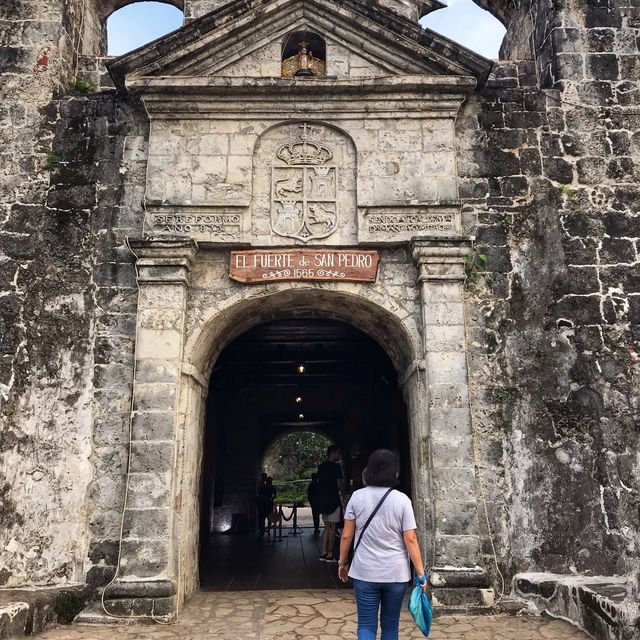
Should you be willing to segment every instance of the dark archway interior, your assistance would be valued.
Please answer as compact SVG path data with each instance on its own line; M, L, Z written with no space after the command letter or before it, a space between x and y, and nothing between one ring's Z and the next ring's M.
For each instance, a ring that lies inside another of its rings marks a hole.
M212 373L207 405L201 500L201 581L204 588L262 588L333 586L333 570L329 584L316 581L298 566L310 559L299 558L290 572L278 555L285 545L268 543L257 537L256 487L265 453L274 440L288 431L304 429L323 433L342 448L343 471L349 493L362 486L362 470L371 451L381 447L397 450L402 458L401 490L410 493L409 444L406 410L398 385L395 368L383 349L368 335L344 322L311 318L293 318L263 323L241 335L222 351ZM230 586L228 571L239 572L234 540L241 540L238 551L245 557L248 543L253 549L245 575L254 576L243 583ZM303 540L302 556L312 555L313 572L318 568L317 553ZM274 563L281 575L273 576ZM268 571L271 579L263 580ZM300 538L311 536L306 531Z

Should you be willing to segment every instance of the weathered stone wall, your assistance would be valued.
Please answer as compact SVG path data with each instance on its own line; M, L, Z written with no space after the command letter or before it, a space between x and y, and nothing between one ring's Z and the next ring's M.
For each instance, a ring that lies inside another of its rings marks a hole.
M486 87L465 105L457 130L459 184L465 228L478 238L466 288L470 379L477 460L500 565L507 575L526 569L612 573L637 572L638 508L638 323L640 319L638 157L640 153L639 10L620 0L590 0L561 6L548 2L524 3L509 15L513 21L503 53L520 58L534 50L534 59L499 63ZM101 585L112 575L120 532L128 442L137 291L132 260L124 238L141 234L148 136L145 113L134 101L104 94L69 98L61 94L75 76L76 52L81 49L80 3L12 1L0 6L3 88L1 107L2 158L0 255L1 393L3 424L0 452L0 585L88 580ZM196 520L195 492L185 499L185 520ZM483 552L491 569L491 546L485 530ZM483 501L479 504L481 528L484 524Z
M0 444L0 586L83 580L82 559L88 542L83 518L69 519L69 513L82 514L86 508L86 479L89 474L91 385L93 315L91 249L87 239L88 213L80 206L70 205L56 188L50 189L50 170L58 163L51 147L60 113L51 96L71 78L76 38L61 1L36 2L11 0L0 6L2 93L0 100L2 149L0 260L1 275L0 336L2 347L0 366L0 400L3 419Z
M638 9L612 2L586 2L560 9L552 16L534 4L537 62L501 63L475 104L470 103L459 123L461 194L465 204L463 218L476 235L477 267L487 271L468 280L471 377L476 432L489 513L506 573L524 569L611 574L637 571L638 509L638 424L637 365L639 308L638 253L640 188L638 184L638 114L634 103L638 95ZM536 89L538 75L543 89Z

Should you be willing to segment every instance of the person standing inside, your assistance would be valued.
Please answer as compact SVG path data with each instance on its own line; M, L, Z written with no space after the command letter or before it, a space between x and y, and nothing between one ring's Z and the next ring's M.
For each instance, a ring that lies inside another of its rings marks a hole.
M335 536L336 528L341 519L342 470L339 463L340 457L340 448L336 445L332 445L327 448L327 459L319 465L317 474L318 480L318 508L322 516L324 527L321 543L320 561L329 562L336 562L334 555Z
M311 480L308 485L307 490L307 495L312 514L314 529L314 536L319 535L319 523L320 513L318 509L318 473L311 473Z
M268 475L266 472L262 472L256 486L256 494L255 498L258 515L258 528L260 535L264 535L265 531L265 522L266 514L264 513L263 502L263 498L266 488L266 482Z
M357 640L376 640L379 617L382 634L380 640L397 640L401 607L411 577L410 560L419 578L425 574L416 532L417 527L411 501L406 495L394 489L399 479L399 458L393 451L381 449L371 453L363 475L366 487L354 492L345 510L345 524L341 538L338 577L345 584L350 576L353 580L358 616ZM350 547L354 537L357 545L350 566L348 558ZM426 591L426 579L422 588Z
M258 500L259 522L259 532L262 537L265 533L265 522L267 518L274 510L274 503L276 496L276 491L271 477L266 477L259 488Z

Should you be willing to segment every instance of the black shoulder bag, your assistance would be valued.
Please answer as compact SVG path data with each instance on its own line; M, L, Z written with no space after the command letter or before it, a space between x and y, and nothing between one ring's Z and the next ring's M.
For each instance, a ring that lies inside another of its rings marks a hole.
M350 564L352 563L357 549L361 542L363 538L364 534L369 526L372 520L386 499L393 490L393 488L389 488L387 492L382 497L369 517L362 530L359 537L357 542L351 554Z

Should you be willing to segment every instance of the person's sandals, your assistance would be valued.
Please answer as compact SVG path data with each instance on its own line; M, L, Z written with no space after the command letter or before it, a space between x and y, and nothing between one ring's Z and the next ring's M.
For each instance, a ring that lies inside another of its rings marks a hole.
M324 557L324 561L330 563L337 563L337 559L332 555L334 554L329 554Z

